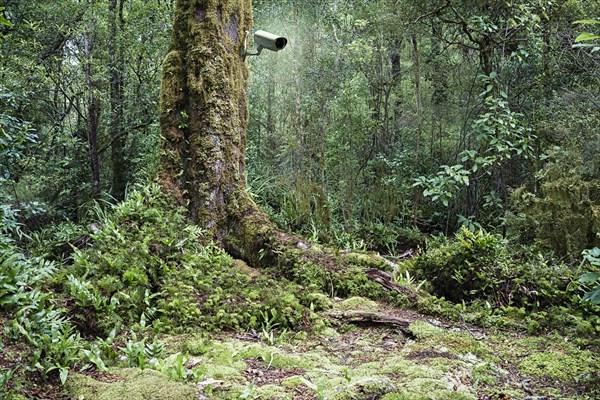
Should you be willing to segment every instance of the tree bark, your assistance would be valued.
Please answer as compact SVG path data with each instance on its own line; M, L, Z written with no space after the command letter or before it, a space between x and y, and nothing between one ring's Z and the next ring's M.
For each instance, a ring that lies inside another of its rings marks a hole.
M246 84L248 75L247 63L240 57L240 49L251 26L252 20L251 0L178 0L175 5L174 26L169 51L164 62L161 89L161 128L164 135L161 179L165 187L183 204L187 206L191 219L209 232L215 240L233 255L251 261L257 261L259 253L274 230L266 215L259 209L246 192L245 162L246 130L248 113Z
M86 34L84 38L84 50L86 59L85 70L86 81L88 93L88 112L87 119L88 127L87 131L88 151L88 155L90 163L91 173L91 193L93 197L97 197L100 193L100 160L97 140L100 115L100 103L95 92L95 84L92 73L93 51L93 38L91 34Z
M124 152L126 134L123 130L123 109L124 61L120 44L119 32L122 31L124 22L123 17L123 0L110 0L109 4L108 43L109 62L110 106L111 110L110 125L112 139L111 144L112 188L112 196L121 201L124 197L127 179Z

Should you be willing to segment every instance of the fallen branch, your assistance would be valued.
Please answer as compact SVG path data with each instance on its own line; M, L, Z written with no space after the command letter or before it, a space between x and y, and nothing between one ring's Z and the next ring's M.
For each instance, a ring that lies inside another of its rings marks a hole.
M402 286L395 283L392 276L388 273L379 269L371 268L364 271L369 278L374 281L378 283L386 289L390 291L394 291L405 296L414 303L418 302L419 297L417 293L413 290L405 286Z
M344 323L351 323L355 324L360 323L365 323L386 325L395 327L399 329L408 336L413 336L412 332L409 330L409 326L412 321L386 314L364 311L345 311L345 312L329 315L332 317Z

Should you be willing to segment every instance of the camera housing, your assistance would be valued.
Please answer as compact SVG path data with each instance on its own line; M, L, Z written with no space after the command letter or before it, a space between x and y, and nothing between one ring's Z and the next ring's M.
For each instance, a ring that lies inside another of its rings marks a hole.
M255 56L260 55L262 50L266 48L266 49L276 52L284 49L288 43L288 39L284 37L261 30L259 30L254 33L254 41L257 47L255 51L248 50L247 45L248 40L249 32L246 32L246 36L243 45L240 50L240 55L243 61L247 56Z
M267 49L276 52L285 48L288 42L287 38L270 33L262 30L259 30L254 33L254 41L258 47L266 48Z

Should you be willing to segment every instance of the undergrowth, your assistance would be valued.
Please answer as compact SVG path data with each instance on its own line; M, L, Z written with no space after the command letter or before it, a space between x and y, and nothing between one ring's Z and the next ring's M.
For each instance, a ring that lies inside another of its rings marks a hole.
M440 238L430 243L428 251L405 263L403 267L413 275L415 280L425 280L425 287L429 292L447 300L449 305L435 299L434 303L450 310L446 315L486 325L504 326L509 325L525 328L532 334L546 328L566 330L580 336L595 337L600 331L600 307L589 300L580 278L586 271L591 278L598 272L598 266L586 261L573 266L563 263L553 263L539 253L525 247L513 245L498 235L479 230L474 232L462 227L454 239Z
M271 346L283 341L292 332L314 332L327 328L328 321L316 313L331 306L327 298L359 296L407 305L368 278L361 269L382 266L366 253L339 252L339 258L326 258L335 265L325 271L318 250L309 256L291 252L287 271L275 264L271 269L257 271L230 256L213 243L197 226L187 223L184 212L173 207L158 185L147 185L131 192L125 201L118 204L95 205L93 218L79 225L68 222L24 235L10 213L2 213L0 249L0 323L2 330L0 345L0 390L9 396L28 380L66 382L71 371L92 368L105 373L112 366L157 370L175 381L197 382L205 376L204 366L186 368L191 361L186 354L167 351L158 339L159 335L230 330L250 332ZM579 335L582 339L595 337L600 330L599 307L584 297L583 289L593 289L596 281L589 279L582 284L578 281L585 272L597 277L596 250L589 250L586 263L573 267L557 264L522 248L516 253L502 237L481 231L473 232L463 229L452 239L439 239L430 243L428 251L401 265L395 276L398 283L421 290L421 297L415 305L417 309L458 321L526 329L532 333L548 328L559 328ZM26 359L25 363L13 363L19 357Z
M265 276L252 277L246 272L236 267L231 257L211 242L197 226L188 224L182 211L172 209L156 184L131 192L127 200L112 207L111 212L103 215L97 222L98 232L90 236L94 244L89 248L76 250L73 256L73 264L62 271L64 291L73 303L72 318L83 332L95 335L108 332L114 327L137 326L143 328L151 325L157 331L244 329L259 328L268 314L280 327L290 327L308 323L309 312L301 302L303 294L298 287L283 280L275 281Z

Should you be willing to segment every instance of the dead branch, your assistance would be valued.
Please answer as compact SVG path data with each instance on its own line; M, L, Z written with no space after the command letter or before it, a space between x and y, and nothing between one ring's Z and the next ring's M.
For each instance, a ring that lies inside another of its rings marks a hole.
M395 283L392 276L388 273L379 269L371 268L364 271L370 279L378 283L386 289L390 291L394 291L405 296L414 303L418 302L419 297L417 293L413 290L405 286L399 285Z

